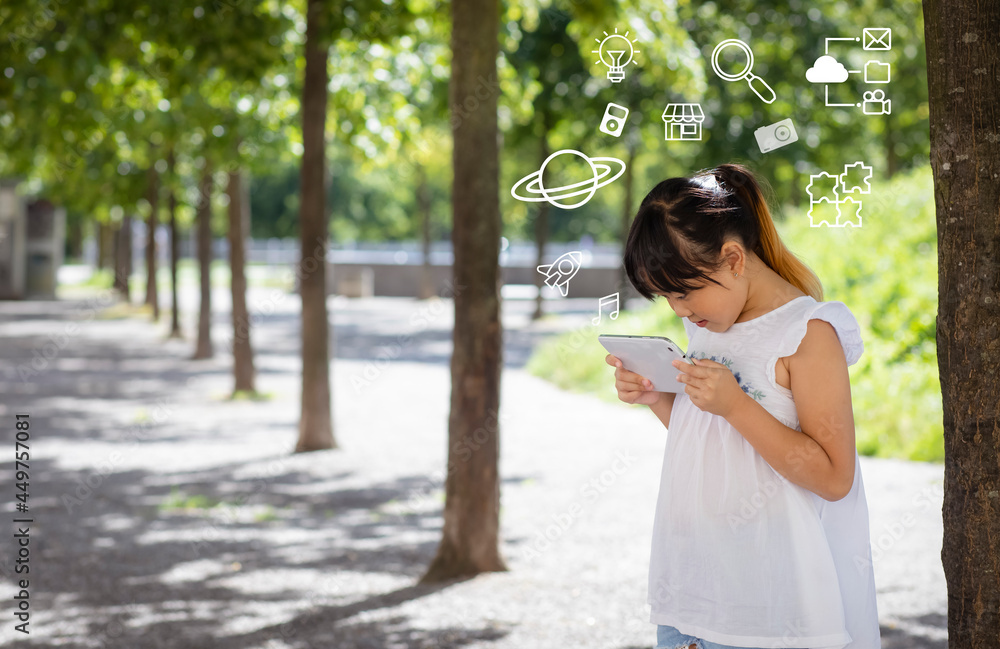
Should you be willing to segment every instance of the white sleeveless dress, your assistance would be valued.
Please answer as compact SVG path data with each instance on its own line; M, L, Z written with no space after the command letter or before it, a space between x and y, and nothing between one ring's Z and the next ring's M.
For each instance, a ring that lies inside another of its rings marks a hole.
M830 502L779 475L724 418L698 409L684 393L676 396L669 423L652 539L648 593L651 623L675 626L680 632L725 645L771 648L880 649L880 640L869 532L869 519L859 459L855 453L855 479L849 494L840 501ZM800 296L757 318L732 325L725 333L710 332L684 320L690 356L714 360L730 367L743 390L786 426L801 430L791 391L775 383L775 361L796 352L811 318L823 319L835 327L849 366L856 362L864 349L857 321L843 302L818 302L810 296Z

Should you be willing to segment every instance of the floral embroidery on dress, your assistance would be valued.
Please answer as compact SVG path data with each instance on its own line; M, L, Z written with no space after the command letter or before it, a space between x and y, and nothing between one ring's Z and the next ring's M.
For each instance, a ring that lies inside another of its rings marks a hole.
M744 381L740 373L732 369L733 361L727 357L714 355L709 355L702 352L692 352L688 352L688 356L699 359L705 359L720 363L733 371L734 377L737 381L743 391L757 401L763 400L766 396L764 392L753 387L748 381Z

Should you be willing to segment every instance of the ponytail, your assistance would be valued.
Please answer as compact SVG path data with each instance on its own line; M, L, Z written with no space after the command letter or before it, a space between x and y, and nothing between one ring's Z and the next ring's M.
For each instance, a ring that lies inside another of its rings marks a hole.
M760 187L750 171L741 165L725 164L689 178L682 177L666 179L654 187L641 202L626 240L623 261L629 279L642 296L651 300L659 293L686 292L710 282L720 284L711 274L725 264L719 256L725 241L735 239L741 241L745 249L754 253L782 278L819 302L823 299L822 285L816 275L785 247L778 234Z
M742 208L743 218L755 219L757 235L753 250L769 267L787 281L818 301L823 301L823 289L820 281L813 271L793 254L780 239L761 189L750 171L741 165L731 164L723 164L711 171L724 190L728 189Z

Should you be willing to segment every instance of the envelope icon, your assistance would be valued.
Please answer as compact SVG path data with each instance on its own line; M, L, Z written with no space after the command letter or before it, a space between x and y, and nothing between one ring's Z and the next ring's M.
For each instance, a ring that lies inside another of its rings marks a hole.
M863 28L863 50L891 50L891 28Z

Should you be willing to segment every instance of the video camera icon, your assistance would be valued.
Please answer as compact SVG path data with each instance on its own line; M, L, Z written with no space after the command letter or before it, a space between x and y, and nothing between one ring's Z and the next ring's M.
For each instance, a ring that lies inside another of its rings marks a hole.
M864 114L871 115L891 114L891 99L886 99L884 91L880 89L866 92L863 95L862 109Z

